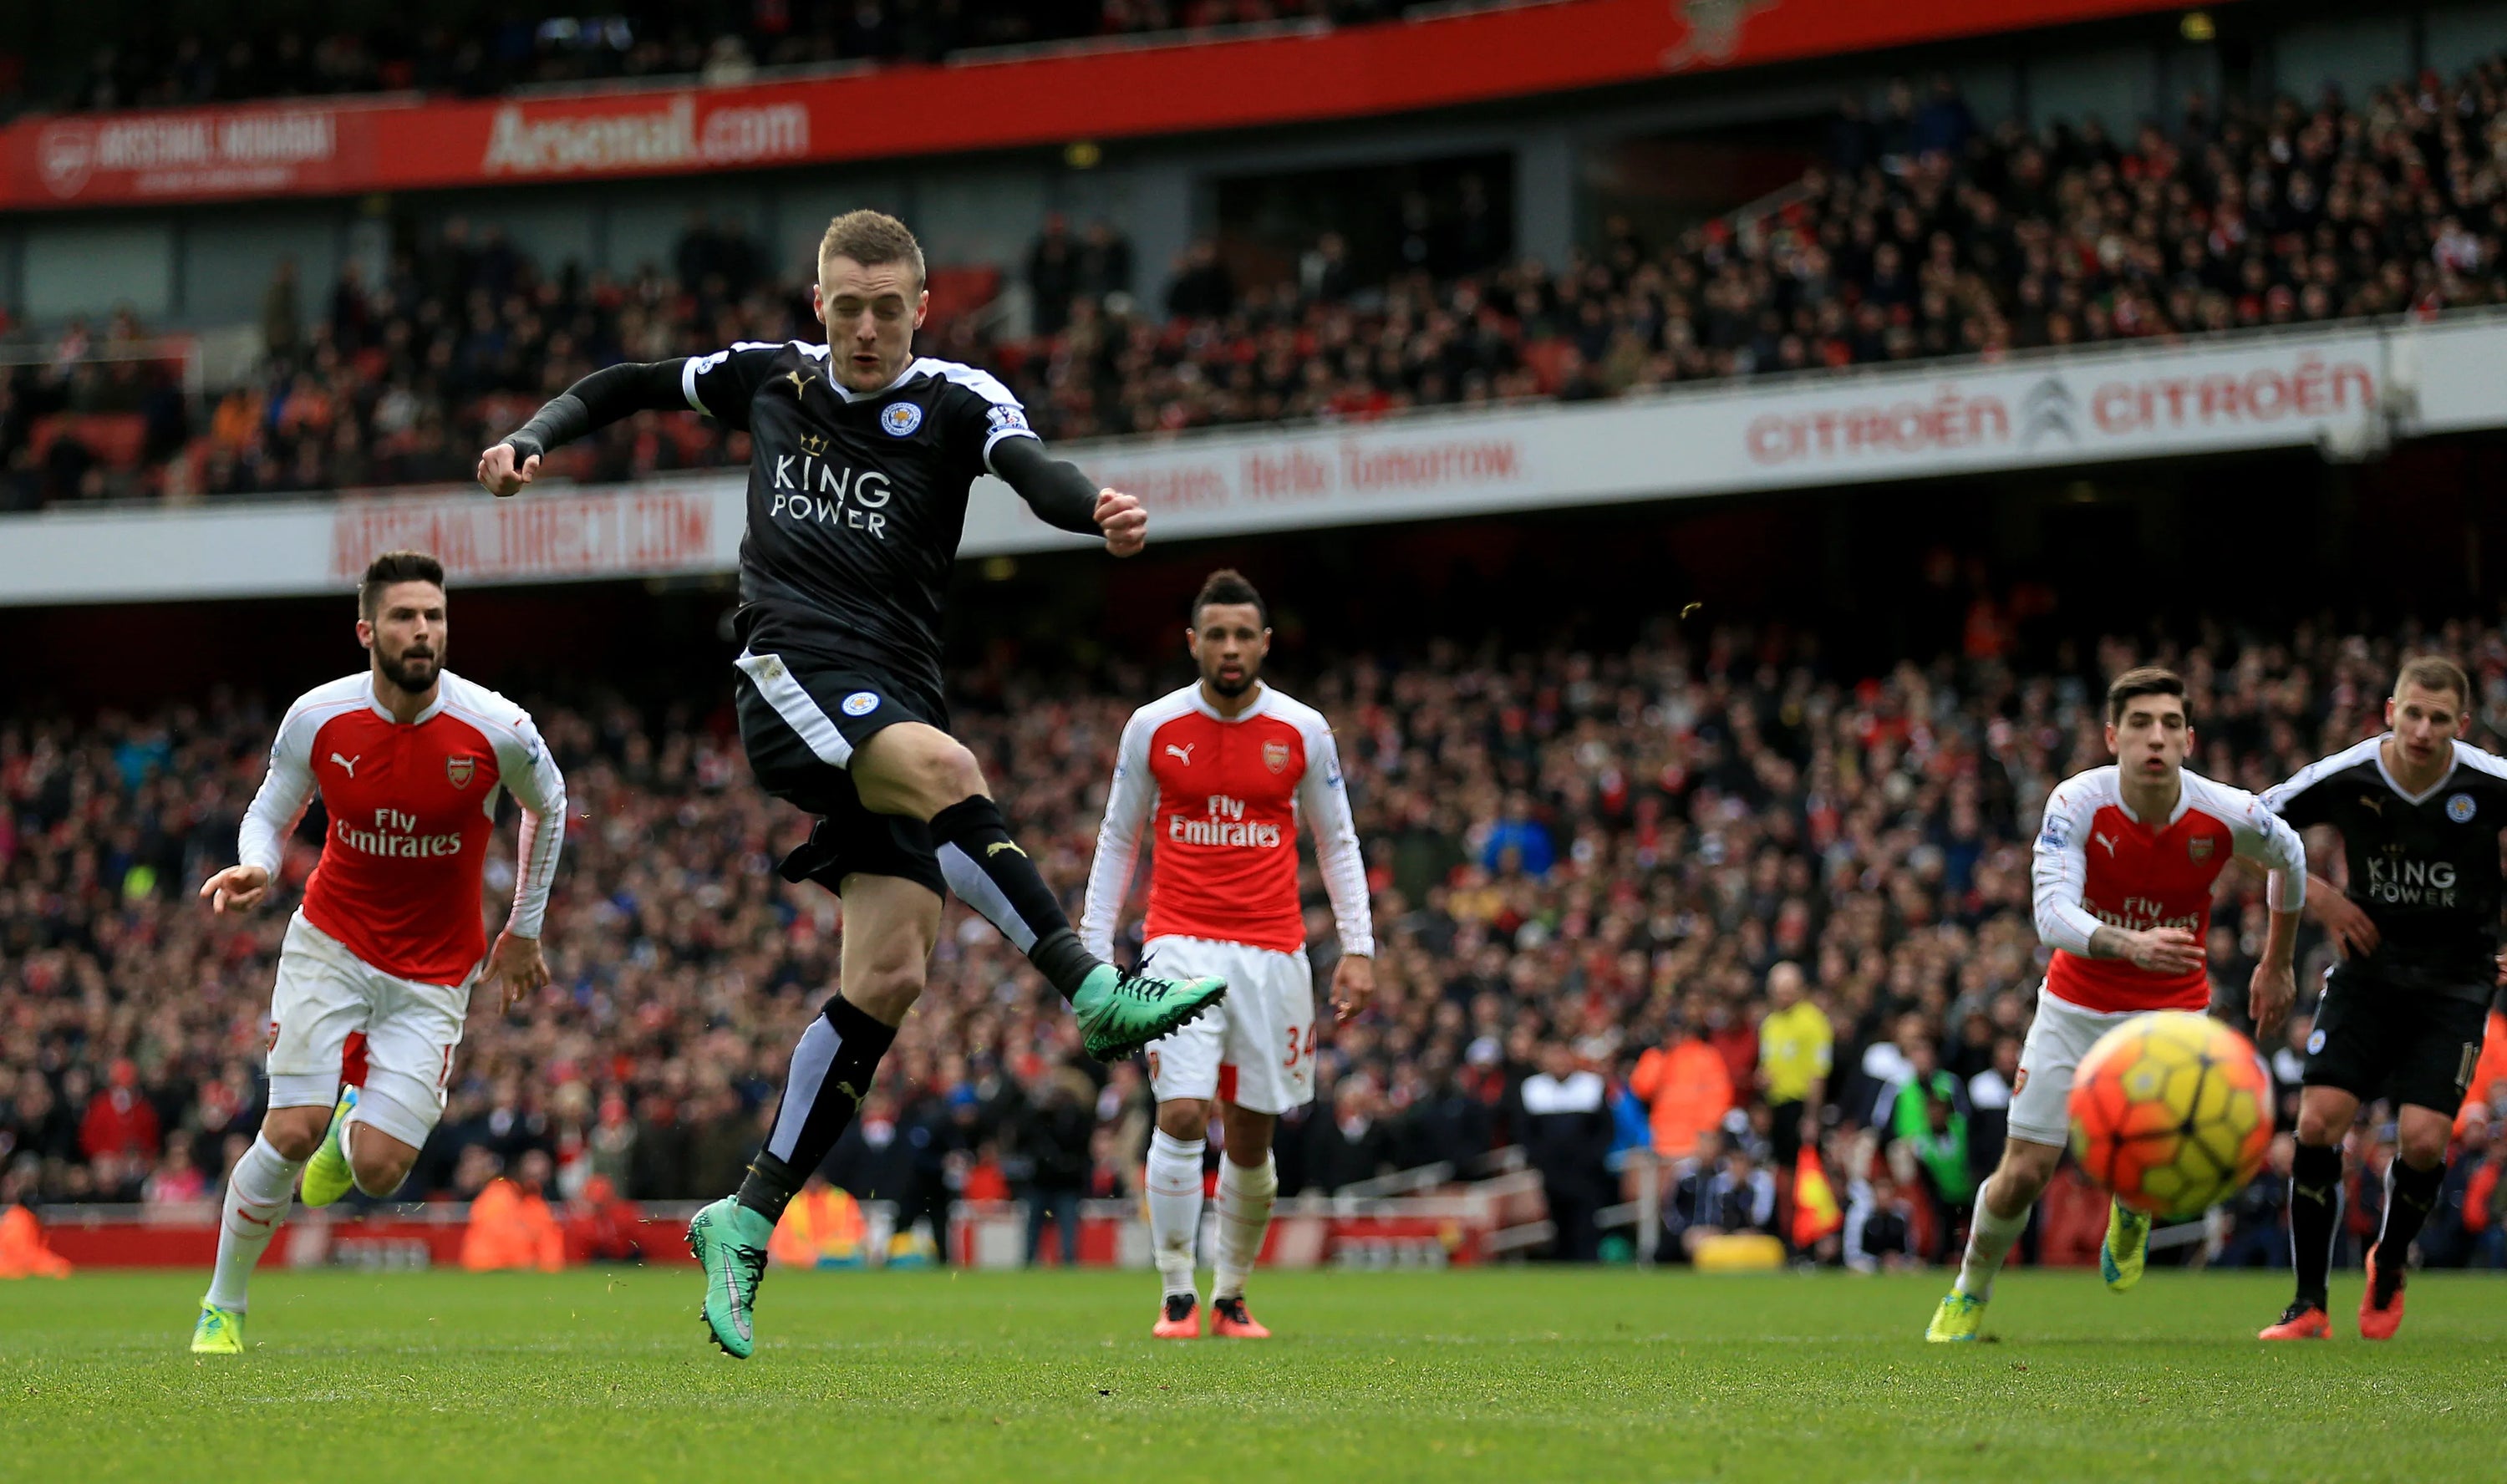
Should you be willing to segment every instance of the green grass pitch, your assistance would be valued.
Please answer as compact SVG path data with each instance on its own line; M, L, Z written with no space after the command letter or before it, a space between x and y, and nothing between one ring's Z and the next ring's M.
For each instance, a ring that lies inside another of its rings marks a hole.
M2131 1295L2108 1295L2089 1272L2006 1276L1986 1324L1997 1343L1928 1348L1918 1335L1946 1280L1568 1271L1261 1275L1253 1292L1275 1342L1151 1342L1153 1279L1144 1274L773 1274L763 1292L758 1357L738 1364L702 1344L692 1271L621 1269L541 1276L264 1271L242 1357L197 1362L186 1346L200 1273L85 1273L67 1282L0 1284L0 1479L486 1481L1090 1479L1947 1480L2463 1481L2507 1476L2507 1282L2429 1275L2415 1282L2403 1338L2372 1346L2347 1323L2357 1282L2336 1283L2337 1339L2267 1348L2249 1337L2286 1300L2285 1277L2155 1273Z

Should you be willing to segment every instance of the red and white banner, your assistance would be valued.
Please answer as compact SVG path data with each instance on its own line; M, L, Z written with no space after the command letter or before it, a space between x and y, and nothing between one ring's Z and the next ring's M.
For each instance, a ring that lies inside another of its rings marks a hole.
M1721 382L1607 402L1425 414L1365 424L1228 429L1158 440L1056 447L1099 481L1139 494L1161 540L1834 486L2300 446L2356 457L2391 438L2507 426L2507 314L2482 311L2440 321L2207 341L2181 347L2138 344L1975 363ZM747 512L742 472L592 489L548 485L502 502L477 491L57 512L0 518L0 605L344 593L375 553L406 546L437 551L463 585L628 578L734 571ZM974 558L1086 543L1043 525L1005 486L984 478L971 492L960 555Z
M728 88L637 89L499 100L423 100L401 95L20 120L0 129L0 210L484 187L510 181L672 174L988 150L1376 116L1642 81L1671 73L1730 68L2174 9L2174 0L1932 0L1917 6L1861 0L1554 0L1413 20L1220 41L1110 46L1007 59L909 65Z

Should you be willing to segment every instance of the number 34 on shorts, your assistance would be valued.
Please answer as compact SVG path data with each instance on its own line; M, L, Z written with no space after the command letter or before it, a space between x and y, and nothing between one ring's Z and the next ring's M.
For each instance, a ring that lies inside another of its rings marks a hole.
M1229 987L1225 997L1196 1021L1151 1045L1150 1069L1153 1094L1159 1100L1219 1098L1255 1112L1283 1113L1313 1100L1312 1063L1317 1040L1312 971L1303 952L1289 953L1197 938L1161 937L1144 944L1145 957L1161 975L1223 975Z

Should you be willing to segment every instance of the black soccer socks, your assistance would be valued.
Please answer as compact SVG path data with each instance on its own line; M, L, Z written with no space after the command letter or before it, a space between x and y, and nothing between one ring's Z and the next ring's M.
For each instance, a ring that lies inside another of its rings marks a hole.
M1021 951L1068 1001L1101 961L1082 949L1060 905L1033 862L1010 838L998 804L990 797L974 795L943 810L928 824L950 890L980 913Z
M853 1119L873 1079L879 1062L894 1039L894 1031L838 995L832 997L805 1031L794 1051L782 1095L768 1140L751 1164L737 1196L738 1202L775 1222L805 1180L823 1162Z
M2424 1171L2411 1167L2398 1154L2390 1163L2386 1176L2386 1199L2382 1226L2377 1246L2380 1271L2391 1286L2401 1275L2409 1249L2438 1199L2446 1168L2443 1161Z
M2322 1307L2327 1306L2328 1275L2343 1177L2343 1158L2340 1146L2320 1147L2301 1143L2296 1146L2290 1184L2291 1236L2297 1299Z

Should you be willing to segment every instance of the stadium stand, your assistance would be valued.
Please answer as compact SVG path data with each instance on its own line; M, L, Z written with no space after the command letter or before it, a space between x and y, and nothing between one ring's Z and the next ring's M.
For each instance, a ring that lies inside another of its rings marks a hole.
M1129 294L1129 245L1107 228L1076 237L1053 222L1024 268L1045 334L1010 338L980 308L1006 272L999 265L937 271L926 352L992 367L1019 392L1048 438L1148 434L1228 423L1378 416L1411 407L1618 396L1678 382L2401 314L2507 301L2507 57L2457 77L2400 79L2353 104L2283 98L2263 109L2193 99L2179 119L2113 138L2096 123L1983 130L1945 82L1921 98L1902 85L1876 120L1840 110L1827 160L1759 205L1652 243L1615 217L1597 250L1558 265L1501 261L1497 235L1475 225L1468 194L1443 204L1413 267L1374 283L1355 281L1333 234L1318 239L1290 278L1239 285L1216 241L1193 245L1156 307ZM261 329L270 352L259 376L209 404L190 405L167 363L93 357L141 336L134 321L100 337L77 323L0 386L0 509L85 498L328 490L462 480L480 449L574 379L605 363L708 351L733 341L813 334L804 284L769 271L776 250L707 225L693 229L672 261L624 278L529 261L501 235L455 218L396 254L385 279L299 287L286 268L272 284ZM745 459L745 440L689 419L647 415L560 455L553 473L605 481Z
M321 35L292 23L218 30L214 38L145 18L128 34L79 58L44 58L0 70L16 86L0 90L0 119L22 109L113 110L411 90L439 95L482 97L517 89L622 81L733 83L750 80L761 68L806 70L845 63L931 62L969 50L1171 33L1189 38L1322 20L1347 25L1399 15L1405 6L1374 0L1108 0L1104 4L1027 5L893 0L885 4L753 7L739 24L689 7L617 2L593 15L546 14L543 6L507 7L485 24L403 23Z
M1856 1248L1839 1251L1833 1218L1807 1248L1863 1265L1940 1238L1934 1159L1982 1171L2042 961L2028 909L2027 846L2039 803L2056 778L2101 760L2094 675L2156 657L2185 670L2216 775L2256 788L2370 731L2398 653L2428 646L2462 657L2479 685L2477 741L2507 737L2507 627L2473 620L2360 635L2329 621L2150 655L2115 638L2059 665L2026 668L1990 642L1866 677L1828 673L1809 641L1747 628L1653 636L1613 653L1430 648L1401 658L1341 658L1291 684L1334 720L1376 895L1382 952L1376 1003L1322 1050L1319 1100L1280 1140L1285 1190L1333 1190L1393 1168L1473 1161L1525 1136L1524 1079L1574 1065L1606 1076L1614 1114L1613 1152L1666 1137L1630 1083L1693 1097L1640 1068L1658 1048L1703 1047L1711 1159L1671 1195L1683 1221L1752 1210L1771 1125L1755 1077L1768 971L1798 961L1835 1032L1824 1140ZM404 1196L469 1195L546 1157L559 1194L599 1186L637 1200L709 1195L739 1177L793 1032L834 979L834 901L772 874L799 820L752 787L713 699L640 708L613 696L536 707L579 813L550 919L555 987L512 1016L475 1009L449 1112ZM230 855L274 717L267 699L234 697L80 723L19 714L0 723L0 1161L29 1198L181 1202L212 1186L256 1126L261 1018L286 904L240 923L201 912L190 887ZM927 995L830 1171L845 1188L925 1209L960 1193L1009 1190L1076 1055L1072 1021L1036 977L977 920L953 907ZM1063 891L1082 884L1114 737L1150 677L1122 670L961 676L961 726ZM1090 1069L1092 1194L1128 1193L1148 1125L1145 1087L1130 1066ZM2235 1017L2264 919L2260 881L2232 874L2208 948L2222 1005ZM2431 1259L2497 1261L2496 1173L2469 1158ZM1940 1071L1958 1140L1905 1142L1889 1130L1910 1080ZM2277 1203L2255 1201L2227 1250L2270 1261ZM1327 973L1330 918L1309 871L1310 926ZM283 872L292 895L314 859L307 833ZM2308 927L2299 982L2310 986L2327 951ZM490 907L511 883L503 863L488 877Z

